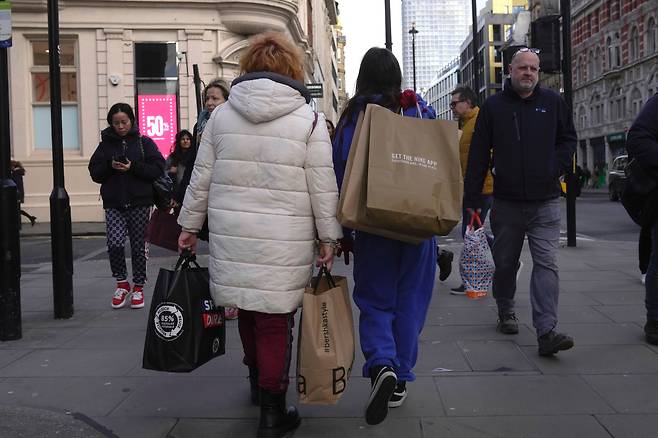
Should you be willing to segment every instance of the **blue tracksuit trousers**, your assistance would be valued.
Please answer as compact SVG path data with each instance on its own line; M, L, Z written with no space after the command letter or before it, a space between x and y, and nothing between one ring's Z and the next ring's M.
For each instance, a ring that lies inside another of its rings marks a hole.
M400 381L414 381L415 377L412 371L417 359L419 335L423 327L433 289L436 269L435 252L436 243L434 238L424 241L418 246L362 232L357 231L355 240L354 289L354 300L360 311L359 328L361 347L366 360L363 370L363 377L369 377L369 369L374 366L385 365L393 367Z

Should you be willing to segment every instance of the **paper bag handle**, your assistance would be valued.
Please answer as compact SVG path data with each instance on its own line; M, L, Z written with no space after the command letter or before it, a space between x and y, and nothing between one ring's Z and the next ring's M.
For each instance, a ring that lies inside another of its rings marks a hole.
M321 280L322 276L326 277L329 284L332 288L335 288L336 286L335 282L329 271L326 266L327 265L323 265L318 274L317 279L314 285L313 286L313 291L314 295L316 293Z

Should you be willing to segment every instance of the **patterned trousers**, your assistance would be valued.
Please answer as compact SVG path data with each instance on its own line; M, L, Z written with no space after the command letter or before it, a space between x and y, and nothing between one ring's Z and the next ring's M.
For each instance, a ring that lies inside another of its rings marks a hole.
M146 264L147 256L145 242L145 235L149 220L150 207L142 206L122 210L109 208L105 210L106 222L107 246L112 274L118 281L127 280L127 272L125 256L125 246L126 234L130 240L132 263L133 283L137 285L144 285L146 280Z

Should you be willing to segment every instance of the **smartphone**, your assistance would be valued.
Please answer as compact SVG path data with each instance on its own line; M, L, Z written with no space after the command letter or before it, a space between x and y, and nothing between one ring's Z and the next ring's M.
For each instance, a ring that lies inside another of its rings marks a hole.
M113 157L113 160L120 163L127 164L128 162L127 156L124 154L120 155L118 155Z

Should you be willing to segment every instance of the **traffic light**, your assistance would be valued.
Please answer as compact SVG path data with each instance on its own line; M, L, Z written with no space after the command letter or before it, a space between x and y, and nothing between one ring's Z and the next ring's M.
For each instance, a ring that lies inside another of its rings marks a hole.
M532 47L540 49L540 67L543 72L554 73L561 71L561 49L560 16L558 15L540 17L531 24L531 37Z

